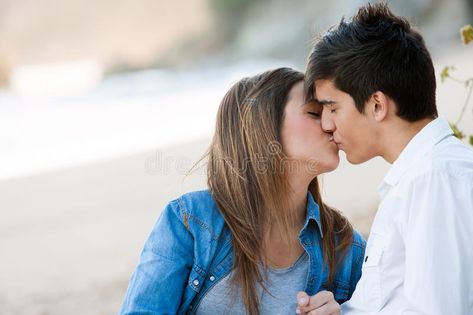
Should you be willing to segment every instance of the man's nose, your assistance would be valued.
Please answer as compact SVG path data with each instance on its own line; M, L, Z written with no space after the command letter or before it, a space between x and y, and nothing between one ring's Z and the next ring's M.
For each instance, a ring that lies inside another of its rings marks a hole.
M335 129L335 126L329 109L324 107L322 111L321 122L321 126L324 131L329 133L333 133Z

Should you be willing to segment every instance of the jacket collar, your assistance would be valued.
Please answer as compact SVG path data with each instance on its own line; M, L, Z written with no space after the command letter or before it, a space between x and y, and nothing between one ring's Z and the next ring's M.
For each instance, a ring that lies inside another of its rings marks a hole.
M378 190L382 199L387 191L398 183L401 177L406 173L416 160L423 158L428 153L432 150L434 146L447 137L454 135L447 121L441 118L437 118L429 123L416 134L410 141L393 164L384 178Z
M309 192L308 191L307 203L307 207L306 218L304 226L302 230L305 230L311 220L315 221L318 227L320 234L321 238L323 238L323 233L321 221L320 216L320 210L318 205L315 201L311 193Z

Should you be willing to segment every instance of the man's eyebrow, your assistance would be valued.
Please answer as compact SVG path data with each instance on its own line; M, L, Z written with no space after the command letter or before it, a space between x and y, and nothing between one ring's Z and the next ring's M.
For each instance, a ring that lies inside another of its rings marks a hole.
M320 105L332 105L336 103L336 101L328 99L320 99L322 100L316 99L314 99L312 100Z

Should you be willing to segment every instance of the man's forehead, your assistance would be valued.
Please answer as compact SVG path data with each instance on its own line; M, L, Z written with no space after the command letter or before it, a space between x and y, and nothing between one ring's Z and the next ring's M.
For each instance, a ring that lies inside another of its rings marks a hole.
M334 81L333 80L323 79L318 79L320 80L315 80L313 83L314 91L318 89L327 90L337 89Z
M318 80L314 82L313 97L314 101L321 105L331 105L336 103L336 101L333 95L337 90L334 85L333 81L329 80Z

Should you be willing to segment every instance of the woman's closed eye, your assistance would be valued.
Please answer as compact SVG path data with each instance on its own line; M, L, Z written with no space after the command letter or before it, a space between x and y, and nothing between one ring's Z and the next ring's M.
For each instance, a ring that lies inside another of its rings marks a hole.
M312 116L316 118L320 118L321 117L321 113L318 111L308 111L307 113Z
M311 101L305 104L306 107L305 108L306 113L312 117L312 118L319 119L321 118L323 107L315 102L316 101Z

